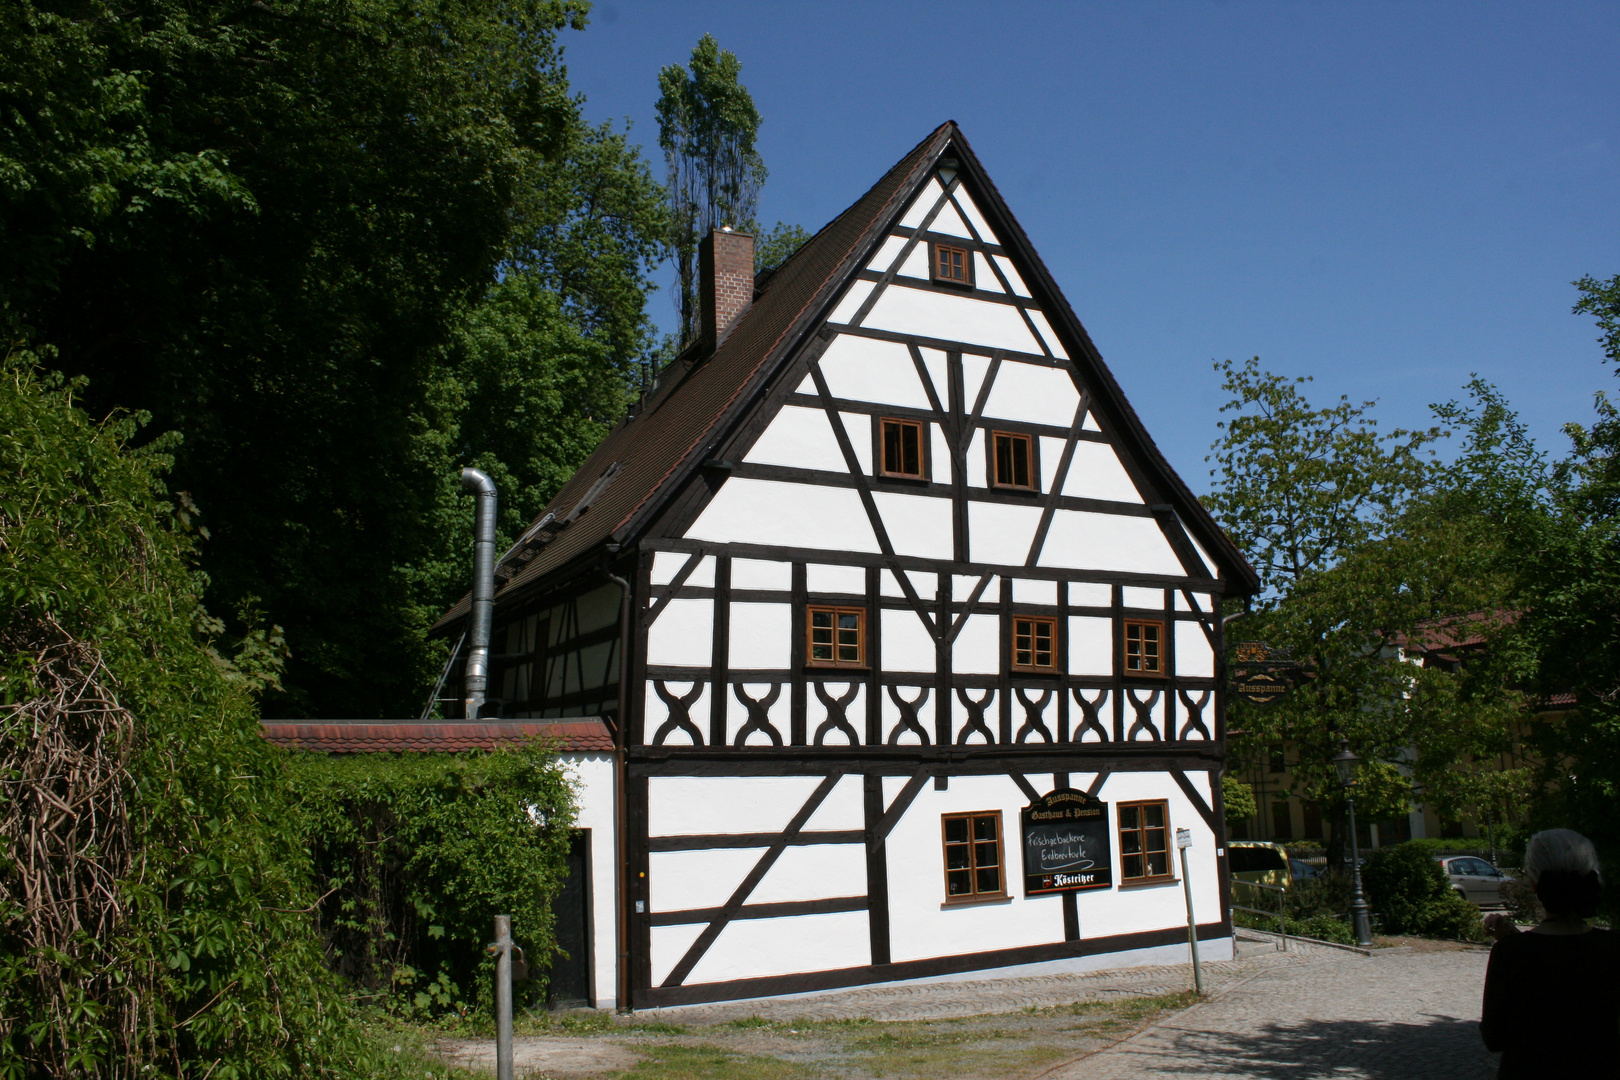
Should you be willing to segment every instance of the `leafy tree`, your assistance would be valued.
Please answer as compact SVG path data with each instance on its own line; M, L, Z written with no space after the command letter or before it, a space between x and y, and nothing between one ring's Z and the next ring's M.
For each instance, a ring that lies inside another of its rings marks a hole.
M584 123L559 58L558 34L584 26L585 5L571 0L411 0L392 6L229 0L89 0L79 6L24 0L0 7L0 176L0 244L15 255L0 267L0 331L55 346L60 369L90 378L80 400L97 416L122 406L150 412L154 431L179 431L170 482L191 494L213 537L202 549L211 606L222 614L258 610L284 629L292 660L266 709L283 715L412 716L442 654L424 630L465 585L468 513L454 483L455 466L477 462L504 481L505 527L543 503L620 413L648 334L643 305L666 228L661 190L622 133ZM490 397L510 391L515 408L503 414Z
M1245 821L1254 816L1257 811L1257 806L1252 787L1228 774L1222 776L1222 794L1226 823L1232 825Z
M750 94L739 81L741 65L734 53L720 49L713 36L705 33L691 54L690 71L674 63L659 72L660 97L657 104L661 147L665 155L670 216L669 246L676 260L678 285L677 303L681 324L680 343L683 347L698 338L697 256L700 239L725 224L744 232L757 233L755 217L759 191L768 173L755 145L761 119Z
M755 272L772 271L779 267L811 238L811 234L800 226L778 221L775 227L762 235L755 246Z
M309 859L290 807L283 756L262 740L248 684L273 680L274 670L197 633L207 620L190 562L197 541L183 508L170 502L162 480L173 438L130 449L139 419L124 413L96 424L75 404L75 388L33 374L35 356L13 353L0 368L0 587L9 602L0 611L0 891L0 1076L258 1076L388 1075L393 1067L368 1055L325 966L310 923Z
M1460 673L1403 662L1402 644L1420 645L1440 625L1500 610L1510 590L1501 568L1500 502L1517 478L1504 473L1493 451L1522 433L1486 385L1474 387L1489 407L1479 416L1454 405L1446 416L1475 423L1467 453L1445 468L1431 454L1442 429L1379 433L1370 403L1313 407L1294 381L1264 372L1253 362L1221 365L1233 413L1214 449L1216 487L1206 501L1260 572L1264 590L1249 622L1234 624L1234 637L1263 640L1315 668L1287 698L1265 708L1235 703L1233 724L1248 734L1240 754L1286 738L1300 750L1294 775L1300 794L1343 813L1343 793L1330 761L1346 737L1364 762L1358 778L1357 813L1364 822L1406 814L1414 780L1423 787L1425 800L1445 808L1521 792L1526 778L1466 767L1504 747L1521 703L1501 682L1464 679ZM1335 845L1343 839L1335 820Z
M1533 689L1542 698L1573 694L1574 707L1557 723L1538 726L1536 734L1543 762L1539 823L1576 828L1594 838L1607 866L1620 865L1620 830L1613 810L1620 793L1620 513L1620 409L1602 392L1595 401L1596 418L1590 426L1566 425L1573 450L1551 470L1549 514L1525 518L1511 536L1523 614L1507 640L1525 656ZM1605 282L1588 276L1574 283L1582 294L1574 312L1596 318L1605 360L1620 367L1620 275ZM1611 915L1620 908L1611 890L1606 906Z

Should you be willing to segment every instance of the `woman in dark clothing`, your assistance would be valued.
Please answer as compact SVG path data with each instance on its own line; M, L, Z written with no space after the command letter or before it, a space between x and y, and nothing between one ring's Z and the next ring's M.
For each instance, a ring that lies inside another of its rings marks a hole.
M1525 870L1547 917L1529 932L1520 933L1506 914L1487 917L1486 928L1496 938L1486 975L1481 1030L1487 1049L1502 1054L1499 1076L1503 1080L1530 1078L1620 1078L1620 934L1590 927L1586 920L1596 913L1600 889L1597 854L1589 840L1570 830L1554 829L1535 834L1526 848Z

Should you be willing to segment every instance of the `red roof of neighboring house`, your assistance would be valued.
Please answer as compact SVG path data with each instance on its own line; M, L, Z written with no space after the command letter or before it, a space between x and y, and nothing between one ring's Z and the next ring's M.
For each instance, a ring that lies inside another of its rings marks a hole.
M426 722L404 721L361 722L341 721L265 721L262 725L265 739L287 748L334 753L416 752L451 752L494 749L498 746L516 744L538 736L557 740L561 751L602 751L614 749L609 727L597 718L563 721L538 721Z

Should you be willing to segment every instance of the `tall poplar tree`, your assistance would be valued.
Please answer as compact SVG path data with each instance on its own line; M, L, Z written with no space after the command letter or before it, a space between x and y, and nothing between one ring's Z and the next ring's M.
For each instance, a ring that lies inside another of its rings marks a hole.
M661 146L666 160L670 223L668 244L676 265L681 348L698 338L697 258L700 239L716 228L726 226L749 233L757 232L757 202L768 171L755 147L761 118L747 89L739 81L741 65L734 53L720 49L713 35L705 34L692 52L689 70L673 63L659 73L660 97L657 104Z

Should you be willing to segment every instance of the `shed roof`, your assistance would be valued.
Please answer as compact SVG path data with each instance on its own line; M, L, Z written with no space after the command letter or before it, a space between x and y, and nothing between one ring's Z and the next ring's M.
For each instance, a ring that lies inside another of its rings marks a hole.
M288 748L333 753L420 752L451 752L492 749L519 744L539 736L556 740L561 752L604 751L613 749L613 738L606 724L598 718L576 720L544 721L416 722L411 721L359 722L335 721L314 722L264 721L263 734L268 741Z

